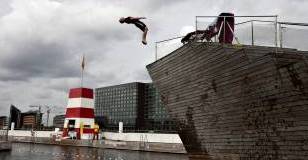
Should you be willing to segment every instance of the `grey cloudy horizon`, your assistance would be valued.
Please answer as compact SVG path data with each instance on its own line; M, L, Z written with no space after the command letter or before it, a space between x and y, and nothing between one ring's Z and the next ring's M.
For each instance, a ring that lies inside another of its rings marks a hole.
M160 0L86 0L1 0L0 5L0 110L0 115L8 115L10 104L14 104L23 111L29 110L28 105L41 105L60 106L52 111L53 114L64 113L67 101L67 93L70 88L80 86L80 68L81 56L85 53L86 59L85 79L84 83L86 87L94 88L138 81L143 82L151 82L145 66L154 61L155 41L179 36L183 28L194 26L196 15L217 15L221 12L232 12L238 15L279 15L279 21L308 22L306 10L308 6L308 1L300 0L277 0L271 1L261 0L257 1L249 0L243 1L237 0L233 1L223 0L174 0L170 1ZM134 25L120 24L117 19L123 16L144 16L148 18L143 21L149 26L148 43L147 47L141 44L141 33Z

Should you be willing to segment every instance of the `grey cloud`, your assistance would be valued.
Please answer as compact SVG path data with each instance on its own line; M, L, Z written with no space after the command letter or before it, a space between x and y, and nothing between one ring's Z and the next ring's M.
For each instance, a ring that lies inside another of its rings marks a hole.
M152 1L148 1L144 7L144 8L148 8L152 10L153 11L157 11L157 9L172 7L172 5L175 5L179 3L189 2L189 0L166 0L168 1L164 0L156 0Z
M0 17L5 15L9 13L10 13L10 12L12 9L9 4L10 4L11 0L1 0L0 3L1 8L0 9Z
M118 23L117 19L113 18L113 20L107 19L109 15L100 14L96 17L92 18L87 22L88 15L96 16L90 12L84 12L84 15L79 15L73 19L71 23L67 23L70 19L69 14L65 14L61 16L56 20L52 17L50 21L46 21L51 24L46 26L44 18L51 17L47 15L38 21L33 18L29 17L24 25L26 26L18 28L13 24L7 24L9 18L17 18L8 16L4 22L6 25L6 31L10 33L3 34L6 39L2 41L5 43L1 46L4 48L13 48L1 55L0 74L0 80L8 81L9 80L28 80L29 78L42 77L60 77L75 77L79 76L79 58L74 54L80 54L78 56L86 52L90 52L89 56L94 55L104 56L110 47L113 47L112 44L129 40L133 32L126 32L125 27ZM21 33L26 33L25 36L16 34L16 30ZM97 7L94 13L99 12L99 10L104 8ZM15 6L19 7L15 1ZM17 12L21 11L13 11L13 13ZM9 25L15 28L9 27ZM73 14L77 12L72 12Z
M34 42L24 42L27 43L20 46L16 46L16 52L21 52L18 54L12 54L13 56L6 57L6 58L1 60L1 69L5 69L15 77L11 80L26 80L30 78L41 77L73 77L78 74L77 67L73 67L73 64L69 54L67 54L67 49L57 44L42 44L39 40ZM0 79L3 77L1 75Z

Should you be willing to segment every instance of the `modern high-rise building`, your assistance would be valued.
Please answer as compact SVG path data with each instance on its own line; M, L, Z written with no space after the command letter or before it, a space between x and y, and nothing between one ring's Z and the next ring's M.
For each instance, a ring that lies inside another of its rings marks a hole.
M42 113L39 113L39 111L30 111L22 113L21 114L21 125L23 129L39 129L41 128L42 120Z
M63 129L64 125L65 115L56 115L53 119L53 125L56 129L57 128Z
M10 108L10 116L8 126L9 124L9 128L20 129L20 128L25 129L40 129L42 124L42 117L43 113L39 113L41 112L38 110L34 111L30 111L22 113L18 108L13 105L11 105ZM10 125L14 124L14 127Z
M160 102L160 97L152 83L144 83L134 82L132 83L122 84L118 85L99 88L95 89L95 116L100 118L105 122L103 126L108 130L118 130L118 126L119 122L123 122L123 126L124 130L129 131L145 130L146 131L160 131L165 132L173 130L174 126L165 111L164 106Z
M159 92L157 90L152 83L146 83L145 86L145 107L144 111L145 125L147 130L160 131L164 132L165 131L174 131L175 129L175 124L169 117L166 111L165 107L162 103Z
M9 124L9 128L21 128L21 112L18 108L13 105L11 105L10 108L10 115ZM13 123L13 127L12 125Z
M7 129L8 125L8 117L6 116L0 116L0 129Z
M110 130L117 130L119 122L123 122L125 129L130 130L138 130L143 124L143 104L144 106L143 98L144 100L142 91L144 90L144 84L138 83L127 83L129 84L124 84L113 86L98 88L95 91L95 116L99 116L103 117L108 122L105 122L105 126Z

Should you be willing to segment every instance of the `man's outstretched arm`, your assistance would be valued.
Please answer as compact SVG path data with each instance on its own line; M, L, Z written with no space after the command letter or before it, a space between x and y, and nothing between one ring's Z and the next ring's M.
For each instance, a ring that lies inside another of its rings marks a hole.
M146 17L130 17L131 19L136 20L142 19L146 19Z

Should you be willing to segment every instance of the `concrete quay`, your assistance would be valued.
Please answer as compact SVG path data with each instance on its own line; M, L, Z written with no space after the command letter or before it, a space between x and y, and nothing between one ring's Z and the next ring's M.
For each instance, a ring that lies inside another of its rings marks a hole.
M20 137L9 137L10 142L17 142L45 144L58 145L76 146L81 147L89 147L107 149L120 149L125 150L146 151L154 152L175 153L183 154L187 152L186 151L183 145L178 143L168 143L148 142L126 141L103 140L76 140L66 139L56 140L51 138L41 137L22 137L18 136Z
M11 142L5 141L0 141L0 151L6 151L11 150L12 146L11 147Z
M97 148L120 149L126 150L145 151L156 152L173 153L177 153L181 154L186 153L186 151L178 134L167 134L145 133L123 133L103 132L100 137L105 138L101 140L82 140L60 139L61 138L56 139L56 136L52 136L56 133L55 132L49 131L36 131L33 137L31 137L31 131L14 130L9 132L9 141L14 142L37 143L43 144L64 145L74 146L89 147ZM56 134L61 135L61 132Z

